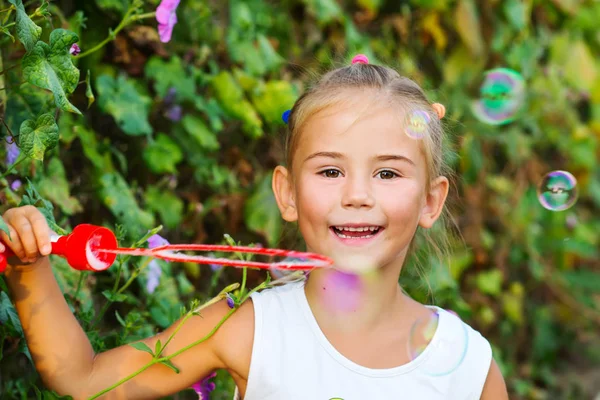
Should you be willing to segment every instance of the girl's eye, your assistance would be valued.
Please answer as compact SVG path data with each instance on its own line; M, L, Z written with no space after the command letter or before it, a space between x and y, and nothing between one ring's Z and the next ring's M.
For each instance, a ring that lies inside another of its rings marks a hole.
M340 171L339 171L335 169L328 169L321 172L319 174L327 178L336 178L340 176Z
M398 174L392 171L386 170L382 171L381 171L378 173L382 180L383 179L392 179L399 176Z

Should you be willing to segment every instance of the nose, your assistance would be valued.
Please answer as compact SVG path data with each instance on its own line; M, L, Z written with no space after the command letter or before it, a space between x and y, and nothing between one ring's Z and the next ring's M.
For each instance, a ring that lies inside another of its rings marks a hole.
M357 177L353 178L347 179L342 198L342 206L346 208L370 208L374 206L375 201L371 185L368 178Z

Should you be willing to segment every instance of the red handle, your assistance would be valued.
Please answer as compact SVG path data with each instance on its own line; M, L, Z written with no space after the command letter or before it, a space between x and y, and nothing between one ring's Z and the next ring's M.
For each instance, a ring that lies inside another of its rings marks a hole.
M61 236L55 241L53 241L51 254L59 255L65 257L72 268L79 270L102 271L108 269L112 264L116 258L116 254L95 251L95 249L116 249L118 245L116 237L113 232L106 228L89 224L80 224L75 227L72 233L65 236ZM7 258L14 256L14 252L10 248L5 245L5 251L0 254L0 273L5 271L7 264Z

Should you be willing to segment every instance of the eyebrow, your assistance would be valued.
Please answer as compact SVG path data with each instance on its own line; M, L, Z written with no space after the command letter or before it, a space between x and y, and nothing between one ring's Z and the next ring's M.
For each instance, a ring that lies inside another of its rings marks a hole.
M378 161L388 161L393 160L404 161L414 166L416 166L412 160L407 157L401 155L391 154L384 154L373 157ZM320 157L324 157L336 159L342 159L346 158L342 153L336 152L317 152L308 156L304 161L304 163L314 158Z

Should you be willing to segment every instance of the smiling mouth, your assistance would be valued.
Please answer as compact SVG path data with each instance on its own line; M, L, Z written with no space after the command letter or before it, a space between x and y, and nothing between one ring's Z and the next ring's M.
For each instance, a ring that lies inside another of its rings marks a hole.
M369 239L377 235L381 231L383 230L383 227L379 226L348 227L344 226L331 226L330 228L339 238L346 239Z

